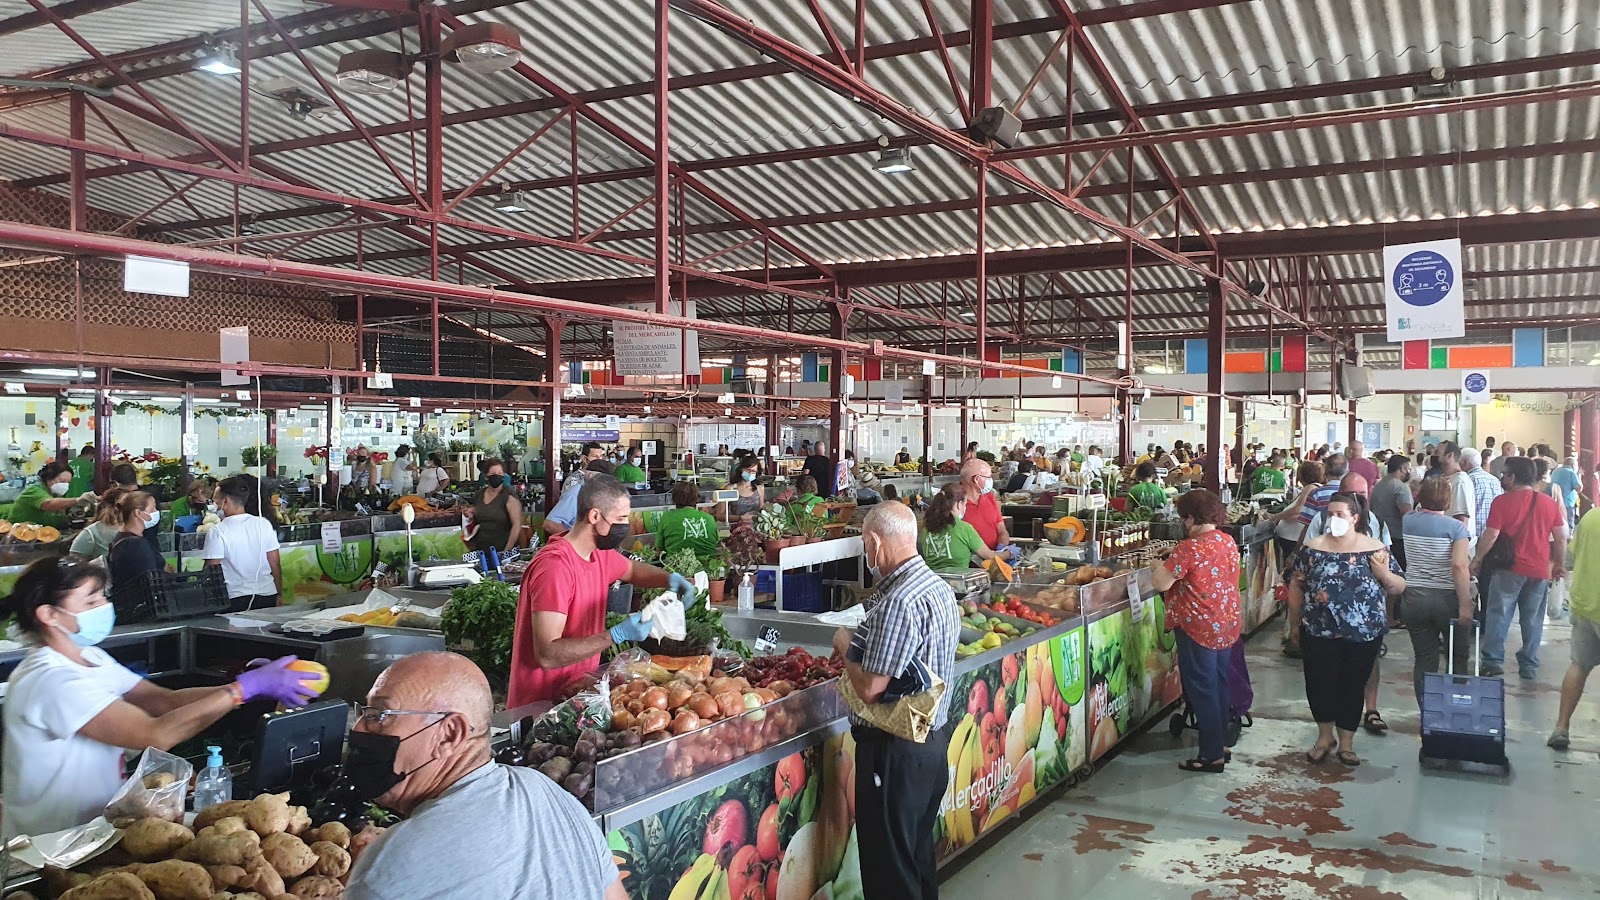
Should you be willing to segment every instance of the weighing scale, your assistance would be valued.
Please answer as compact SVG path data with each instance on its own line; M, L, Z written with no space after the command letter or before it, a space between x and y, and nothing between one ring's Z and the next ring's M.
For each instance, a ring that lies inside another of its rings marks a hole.
M447 589L482 582L483 576L472 562L455 561L451 562L436 561L416 564L414 586L423 589Z
M1089 550L1095 545L1086 542L1068 546L1061 546L1042 542L1031 554L1026 557L1028 561L1037 565L1042 572L1053 572L1069 570L1091 562ZM1058 570L1053 567L1057 562L1065 565L1065 570Z

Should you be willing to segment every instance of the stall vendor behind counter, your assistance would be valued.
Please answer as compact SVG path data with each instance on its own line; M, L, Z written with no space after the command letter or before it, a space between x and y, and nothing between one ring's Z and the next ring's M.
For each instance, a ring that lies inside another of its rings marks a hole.
M66 464L59 462L50 462L41 469L38 482L27 486L20 494L12 505L10 518L13 523L30 523L61 528L67 525L64 513L83 497L69 496L70 484L73 476L72 471ZM81 496L89 497L94 495L89 493Z

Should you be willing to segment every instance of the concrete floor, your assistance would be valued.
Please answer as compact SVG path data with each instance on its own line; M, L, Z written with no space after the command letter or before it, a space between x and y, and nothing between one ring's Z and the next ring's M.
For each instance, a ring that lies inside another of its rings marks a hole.
M1317 733L1306 712L1300 663L1281 656L1279 619L1248 644L1255 695L1254 727L1246 730L1224 775L1194 775L1177 771L1176 763L1194 754L1194 731L1172 739L1161 720L1081 785L1057 795L945 874L942 894L952 898L1121 898L1406 900L1600 896L1600 807L1600 676L1595 677L1572 725L1572 749L1559 753L1544 746L1555 716L1560 681L1569 660L1569 628L1557 622L1546 626L1540 678L1526 683L1512 673L1506 684L1509 775L1421 769L1409 640L1403 631L1391 634L1382 667L1381 707L1392 731L1382 738L1359 733L1354 747L1365 763L1352 770L1332 761L1314 767L1303 757ZM1514 628L1507 656L1520 644Z

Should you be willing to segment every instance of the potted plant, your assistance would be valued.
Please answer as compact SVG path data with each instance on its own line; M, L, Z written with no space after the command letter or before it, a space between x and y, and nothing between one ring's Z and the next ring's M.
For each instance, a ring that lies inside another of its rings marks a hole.
M723 601L727 579L729 572L729 563L726 551L720 549L703 560L703 566L709 582L708 589L710 604L719 604Z
M500 444L497 452L505 467L508 475L517 473L523 456L527 449L524 444L514 441L508 441Z
M794 530L800 534L800 543L809 543L819 541L826 537L826 517L811 514L795 506L790 506L794 523Z
M763 507L757 515L754 528L763 539L763 547L768 565L777 565L779 552L793 542L790 536L791 521L787 511L784 507L774 504Z

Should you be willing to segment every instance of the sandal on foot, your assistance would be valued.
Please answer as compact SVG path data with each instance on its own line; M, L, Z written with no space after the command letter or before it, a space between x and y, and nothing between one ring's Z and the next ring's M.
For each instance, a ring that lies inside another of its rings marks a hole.
M1194 773L1218 774L1224 772L1225 760L1220 760L1208 762L1197 757L1182 762L1177 766L1184 771Z
M1570 740L1568 732L1564 730L1557 730L1552 733L1547 741L1547 746L1552 749L1565 750L1569 748L1570 744Z
M1326 761L1328 757L1334 750L1333 746L1316 745L1306 755L1308 760L1314 764L1320 764Z
M1362 724L1364 729L1368 732L1375 735L1380 735L1388 732L1389 727L1383 719L1380 713L1376 710L1368 710L1363 717Z
M1335 754L1340 763L1352 768L1360 766L1362 761L1353 751L1347 751L1341 750Z

